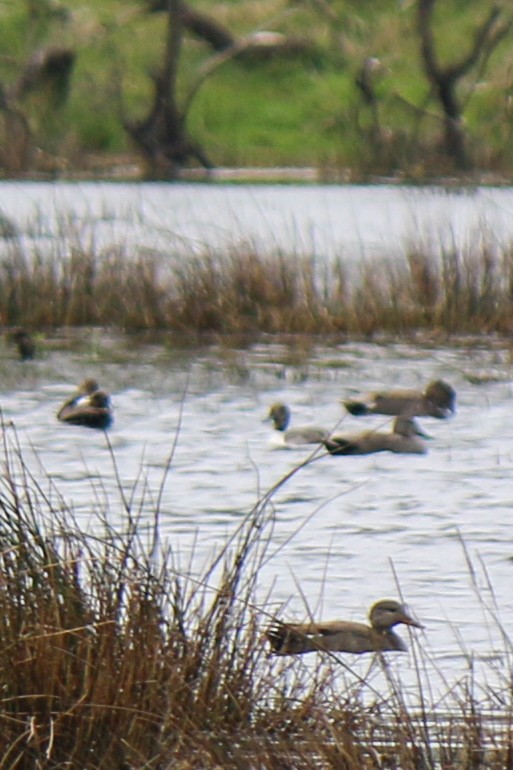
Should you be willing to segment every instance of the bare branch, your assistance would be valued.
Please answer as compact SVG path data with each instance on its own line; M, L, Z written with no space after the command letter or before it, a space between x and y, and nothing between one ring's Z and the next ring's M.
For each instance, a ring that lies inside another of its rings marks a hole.
M235 43L235 39L228 29L215 20L209 15L193 8L185 2L179 1L178 6L182 24L189 32L204 40L216 51L223 51L232 47ZM148 0L149 10L152 12L167 12L167 0Z
M480 74L484 69L485 65L493 51L509 32L513 25L513 16L500 23L502 11L498 4L493 5L484 21L475 31L473 44L467 54L454 64L444 67L438 61L433 30L433 16L436 0L417 0L417 27L421 45L421 56L424 69L442 108L445 128L445 145L447 154L452 157L459 168L465 168L470 164L465 145L466 140L462 118L463 106L457 94L458 81L481 62Z
M446 73L447 77L454 79L459 79L477 64L482 56L486 47L492 45L494 48L499 40L495 41L496 35L492 33L497 21L501 15L500 9L495 5L483 23L476 31L474 37L474 44L466 57L464 57L460 63L447 68ZM510 20L509 26L512 25Z

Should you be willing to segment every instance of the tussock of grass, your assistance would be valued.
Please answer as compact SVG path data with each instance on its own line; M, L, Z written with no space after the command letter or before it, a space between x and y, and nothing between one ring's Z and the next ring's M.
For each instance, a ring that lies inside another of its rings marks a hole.
M0 303L4 325L21 325L33 329L68 326L112 326L129 330L166 330L197 333L293 333L320 334L341 332L362 335L424 331L451 333L509 332L513 325L513 246L493 247L484 240L465 250L408 246L403 255L392 260L375 260L350 267L341 260L328 264L320 258L274 253L263 255L248 247L232 248L226 252L176 257L152 256L128 257L120 247L101 251L76 245L64 256L28 256L15 242L0 263Z
M344 659L319 655L312 670L306 670L299 659L269 659L262 634L272 615L255 605L255 590L273 538L272 490L260 499L198 578L176 563L173 552L158 546L158 504L150 538L143 534L139 513L142 508L139 489L118 492L126 526L114 529L109 522L110 510L99 512L95 536L85 533L50 483L39 485L22 458L12 429L4 426L3 464L0 479L0 741L2 770L76 768L82 770L125 770L135 768L231 769L332 768L350 770L389 768L485 767L498 770L510 765L513 719L508 688L488 696L497 721L489 720L487 709L476 701L473 680L449 684L443 715L430 708L427 694L420 689L415 708L410 707L400 684L382 660L383 691L354 673ZM431 665L414 646L418 678Z

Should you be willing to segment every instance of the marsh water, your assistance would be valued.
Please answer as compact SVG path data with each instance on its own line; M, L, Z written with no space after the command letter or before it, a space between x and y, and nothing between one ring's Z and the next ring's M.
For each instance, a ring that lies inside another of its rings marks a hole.
M398 185L362 186L255 185L68 183L34 183L1 182L0 187L0 214L14 224L18 241L25 246L51 249L57 237L68 244L86 247L115 245L124 248L127 254L157 252L167 257L248 245L267 253L271 250L323 258L340 257L349 262L401 253L410 243L465 247L483 239L492 244L510 243L513 238L513 192L508 188L483 187L456 189L411 187Z
M417 637L449 684L475 666L477 688L508 685L510 636L513 632L513 418L513 351L499 339L461 340L449 347L423 346L412 342L358 343L342 339L240 345L236 343L187 348L164 336L148 341L101 330L85 330L78 335L62 332L40 337L36 361L20 362L5 341L1 349L1 405L4 421L14 423L27 463L42 480L46 472L85 527L94 527L98 510L121 528L126 524L112 458L103 432L59 424L55 416L60 404L85 376L96 377L112 395L116 419L109 435L123 489L141 496L141 524L151 526L155 500L165 477L161 510L161 542L170 544L185 569L200 573L262 495L309 455L312 449L280 450L272 447L272 427L262 421L273 401L288 402L296 425L313 423L340 430L389 429L387 418L346 416L340 400L359 391L398 386L421 387L438 377L448 380L458 392L457 413L450 421L421 420L429 436L429 453L418 456L319 457L295 473L273 496L274 526L268 556L260 574L258 592L281 615L299 620L309 616L363 620L372 601L400 593L425 628ZM0 186L0 210L15 224L25 245L62 240L62 221L102 228L101 235L128 247L157 250L166 258L165 242L172 235L187 248L219 246L215 238L280 245L289 230L288 252L312 244L318 254L371 254L414 236L413 223L428 236L470 238L479 226L507 242L513 233L513 193L502 189L460 194L422 190L354 188L210 188L197 185L6 185ZM391 657L407 672L413 663L408 655ZM413 646L404 627L399 633Z

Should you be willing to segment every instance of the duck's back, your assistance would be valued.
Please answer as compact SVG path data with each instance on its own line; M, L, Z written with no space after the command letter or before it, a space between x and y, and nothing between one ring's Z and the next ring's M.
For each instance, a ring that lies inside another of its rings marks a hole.
M98 407L86 406L76 407L70 406L59 413L58 419L63 422L68 424L93 428L103 429L104 430L111 426L113 419L111 410L106 407Z
M285 431L284 436L285 441L287 444L295 446L303 444L320 444L327 438L328 433L321 428L316 426L302 426L304 427L291 428Z
M280 655L299 654L315 651L343 652L347 653L360 654L378 651L405 651L406 647L400 638L389 629L379 630L362 623L347 621L333 621L317 624L279 625L272 629L268 634L274 654Z
M375 395L374 401L372 407L372 412L390 416L408 415L413 416L427 416L427 407L425 399L422 394L414 390L400 389L381 393Z
M398 389L387 391L366 393L344 402L344 406L348 412L355 416L361 416L369 414L381 414L389 416L397 416L403 414L409 414L413 416L425 414L426 406L424 398L422 394L415 390L405 389Z

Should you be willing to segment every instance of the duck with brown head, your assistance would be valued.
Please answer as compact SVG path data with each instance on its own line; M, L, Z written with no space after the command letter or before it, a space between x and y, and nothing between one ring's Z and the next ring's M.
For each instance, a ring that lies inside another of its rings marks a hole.
M387 432L374 430L364 431L359 433L335 434L322 442L331 455L367 455L386 451L398 454L426 454L428 450L426 442L430 437L422 431L414 419L403 417L397 417L394 421L392 431Z
M407 389L396 389L369 393L343 402L347 411L354 416L360 416L370 414L380 414L392 416L428 416L443 420L456 412L456 393L452 386L443 380L437 380L429 383L424 392Z
M57 414L57 418L61 421L70 424L106 430L113 423L113 414L109 396L105 391L101 390L96 380L92 379L85 379L71 398L64 402Z
M363 623L342 620L320 623L292 624L276 622L267 630L266 635L271 647L271 652L276 655L294 655L317 651L341 652L358 654L389 651L406 651L406 646L400 637L392 630L395 625L402 624L417 628L424 627L411 617L400 603L394 600L385 599L377 602L371 607L369 614L370 626Z

